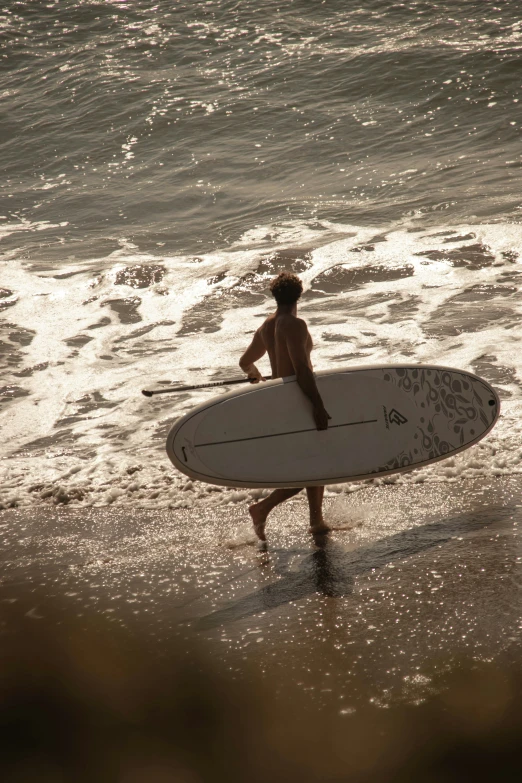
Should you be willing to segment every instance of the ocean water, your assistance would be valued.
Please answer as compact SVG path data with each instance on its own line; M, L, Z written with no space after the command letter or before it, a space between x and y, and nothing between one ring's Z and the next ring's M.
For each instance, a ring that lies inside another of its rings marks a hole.
M172 421L215 392L203 391L145 399L140 389L175 383L192 384L239 376L237 362L259 322L273 307L266 290L271 276L283 267L300 273L306 289L300 309L315 340L315 369L371 363L430 362L472 370L494 384L503 399L502 419L488 438L462 455L423 470L385 479L393 483L448 483L522 473L520 288L522 236L520 112L522 32L520 8L514 1L408 2L264 2L220 0L177 2L67 0L6 3L0 13L2 80L0 251L0 410L2 437L0 503L3 508L44 504L91 506L203 507L242 502L261 493L194 484L173 470L163 448ZM329 487L330 494L352 493L360 484Z

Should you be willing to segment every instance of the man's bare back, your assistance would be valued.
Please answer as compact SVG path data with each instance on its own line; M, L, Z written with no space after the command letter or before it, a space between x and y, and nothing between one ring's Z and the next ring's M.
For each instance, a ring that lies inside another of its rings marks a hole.
M313 342L304 321L291 313L281 313L277 312L268 317L258 331L269 356L273 378L284 377L295 374L295 369L288 346L288 340L295 333L301 333L300 338L304 337L304 348L308 367L312 369L310 356L313 346Z
M254 383L264 380L255 363L267 352L269 356L273 378L295 375L297 383L311 403L311 412L318 430L327 429L329 416L325 408L316 384L310 356L313 347L313 343L305 321L297 317L297 302L303 286L297 276L282 272L272 283L271 289L278 305L276 312L269 316L256 332L250 345L241 358L239 364L243 370ZM256 533L262 541L266 540L264 530L267 516L274 507L299 492L300 488L277 489L266 498L250 507L249 511L252 517ZM326 533L330 530L324 522L322 514L322 504L324 487L306 487L310 512L310 531L314 536Z

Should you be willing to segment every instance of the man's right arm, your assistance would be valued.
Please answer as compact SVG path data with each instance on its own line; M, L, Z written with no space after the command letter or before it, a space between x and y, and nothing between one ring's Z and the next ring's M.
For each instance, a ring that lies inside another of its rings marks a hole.
M266 352L266 348L263 341L260 328L258 329L255 334L251 343L239 360L239 364L241 368L248 376L252 382L259 382L260 380L264 380L262 375L259 371L254 362L261 358Z
M318 430L325 430L328 426L328 421L330 417L326 411L316 383L314 374L310 367L306 347L308 332L306 325L301 319L295 319L289 323L285 332L287 347L296 377L297 382L303 392L311 400L313 411L313 416Z

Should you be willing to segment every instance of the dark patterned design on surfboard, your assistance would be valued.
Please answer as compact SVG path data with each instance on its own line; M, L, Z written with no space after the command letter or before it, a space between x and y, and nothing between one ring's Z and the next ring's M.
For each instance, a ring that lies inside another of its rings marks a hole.
M383 380L392 384L413 397L417 406L425 411L425 416L421 416L418 431L415 436L416 446L404 451L372 472L377 473L398 469L446 456L461 449L463 444L476 438L476 425L480 421L485 428L489 428L496 418L497 413L496 402L487 386L476 377L462 373L456 378L456 372L442 369L420 368L383 368L382 373ZM441 440L436 432L441 430L437 423L446 418L446 428L455 435L451 440Z

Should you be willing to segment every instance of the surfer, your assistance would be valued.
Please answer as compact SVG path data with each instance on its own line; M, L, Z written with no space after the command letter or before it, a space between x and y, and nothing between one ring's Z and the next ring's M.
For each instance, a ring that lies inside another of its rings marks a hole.
M327 429L329 416L325 408L316 384L310 357L313 343L305 321L297 317L297 303L303 291L302 281L292 273L282 272L271 281L270 290L276 301L277 308L256 331L251 343L239 361L240 367L254 383L265 380L254 363L268 352L273 378L295 375L297 383L312 405L312 414L318 431ZM269 496L249 507L256 534L261 541L266 541L265 526L268 514L278 505L299 493L305 487L275 489ZM324 522L322 510L324 486L306 487L310 517L310 533L315 536L327 534L330 529Z

